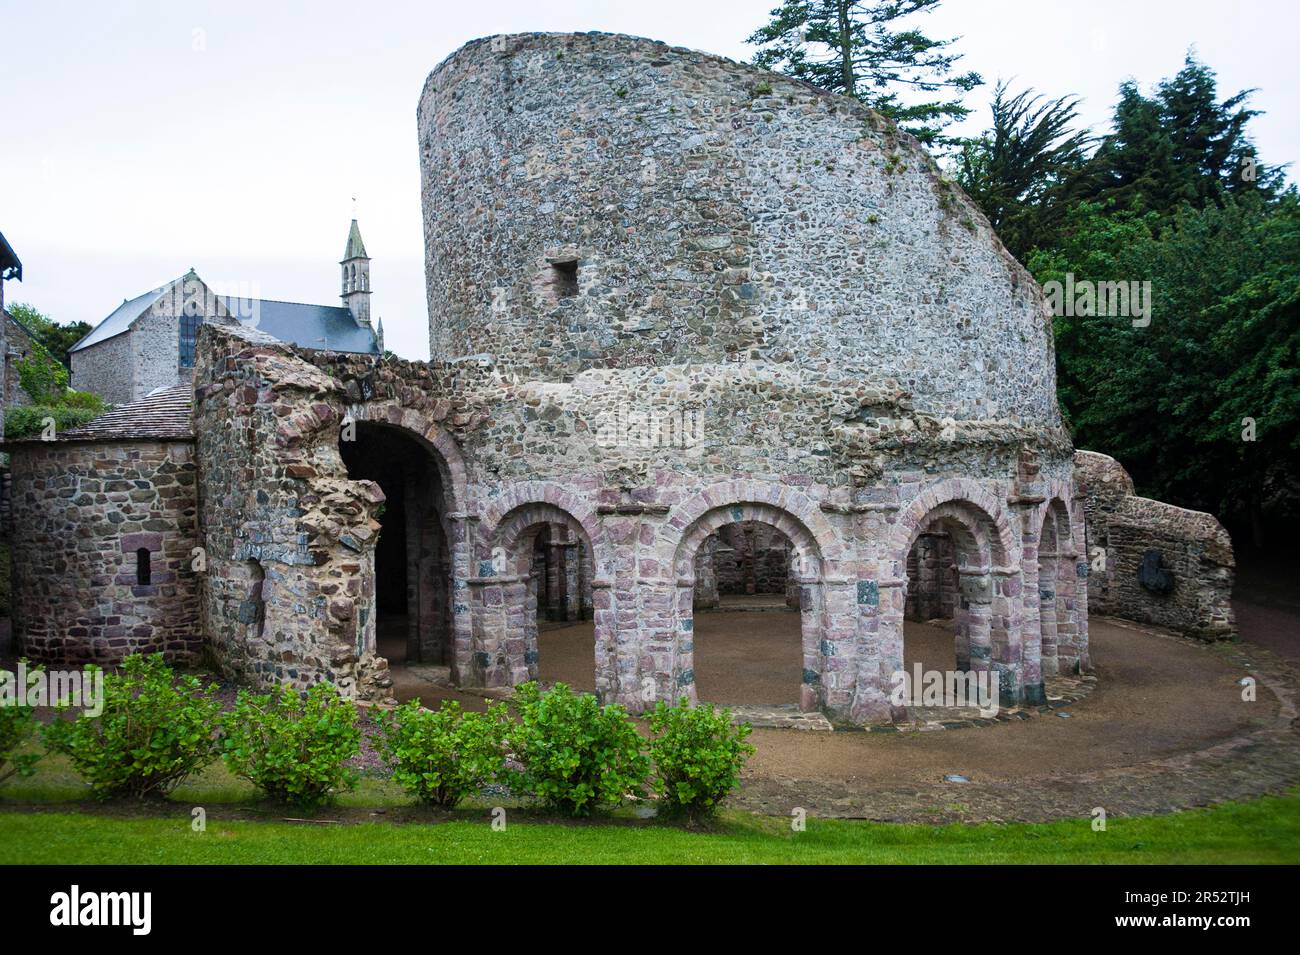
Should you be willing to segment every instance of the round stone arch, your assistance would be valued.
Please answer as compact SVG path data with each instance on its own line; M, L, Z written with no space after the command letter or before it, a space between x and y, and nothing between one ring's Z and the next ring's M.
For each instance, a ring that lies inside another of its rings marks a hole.
M883 670L901 671L904 663L903 618L907 584L906 567L908 555L917 537L927 529L942 525L953 537L959 577L959 604L955 652L957 667L978 672L992 670L998 673L1001 705L1014 705L1023 701L1023 600L1020 573L1021 548L997 493L968 479L950 479L923 490L898 516L886 551L893 571L881 585L902 588L897 599L881 600L879 635Z
M698 698L694 677L694 616L695 558L704 542L721 528L733 523L758 522L775 528L791 540L795 553L792 567L799 593L803 664L800 679L800 708L807 711L825 707L825 679L828 667L847 664L848 660L836 660L829 651L826 599L826 550L840 550L833 538L823 544L805 522L786 509L764 501L743 500L709 507L687 524L674 549L671 566L675 578L671 632L652 636L651 658L662 662L651 675L661 695L686 696L694 703Z
M440 516L448 540L451 569L450 589L451 637L451 678L455 682L473 686L472 659L472 624L467 593L473 567L472 541L469 527L473 518L467 513L468 491L467 470L462 452L456 440L446 428L428 412L408 407L392 399L370 401L346 406L346 415L351 421L399 430L430 451L441 481L444 499Z
M1018 552L1014 530L1003 503L996 492L976 482L958 478L940 482L924 490L901 511L895 521L887 552L895 566L893 576L898 577L901 568L905 568L908 553L916 537L930 521L933 511L952 505L946 512L959 519L965 519L979 540L986 545L992 566L1009 568Z
M472 631L466 651L474 685L495 686L515 685L538 677L537 603L531 571L533 556L530 532L542 526L559 526L583 544L591 555L593 572L591 584L595 635L595 679L598 693L603 699L614 690L614 613L611 582L606 572L610 559L605 535L595 513L564 488L543 482L526 482L494 498L483 518L470 586Z
M1048 498L1035 512L1036 533L1032 540L1027 540L1024 566L1027 591L1032 580L1032 592L1026 594L1026 620L1032 624L1036 609L1037 627L1027 625L1025 634L1026 690L1058 672L1073 670L1086 655L1086 578L1088 567L1083 549L1079 546L1079 523L1075 520L1068 492L1062 487L1052 487Z
M347 415L353 420L385 425L403 429L434 451L448 497L448 513L458 515L463 514L467 508L468 495L467 484L467 472L462 453L454 437L429 413L410 408L392 400L366 402L346 407Z

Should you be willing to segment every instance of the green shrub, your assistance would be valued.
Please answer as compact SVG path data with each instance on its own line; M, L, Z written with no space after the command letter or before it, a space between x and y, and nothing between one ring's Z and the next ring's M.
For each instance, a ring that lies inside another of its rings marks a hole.
M72 389L67 389L56 402L56 406L71 409L80 409L90 411L98 415L111 408L101 397L91 392L79 391Z
M338 792L353 789L359 775L344 764L357 755L361 744L354 704L340 696L331 683L317 683L304 694L281 687L268 694L256 695L240 690L235 707L222 718L222 752L230 772L247 779L276 801L310 807L325 803Z
M649 751L656 764L654 788L662 796L668 811L684 813L692 818L706 817L716 812L719 804L738 784L741 771L755 748L746 741L752 729L748 724L733 726L730 710L715 710L712 705L691 706L684 697L675 707L661 701L648 717L653 735Z
M450 809L463 799L476 793L503 773L507 710L504 704L495 704L485 713L464 713L456 701L445 701L437 712L425 709L415 699L380 717L380 750L391 766L394 780L422 803Z
M576 816L586 815L598 806L615 807L630 796L643 794L650 766L643 749L643 742L625 709L618 705L601 706L592 694L575 694L566 684L559 684L543 694L535 682L517 686L514 699L520 720L508 732L509 751L522 768L509 774L513 788L539 798L547 807Z
M4 433L6 440L15 440L40 434L44 428L44 419L48 417L54 420L56 433L80 426L98 417L102 410L74 405L22 405L5 409Z
M60 719L45 727L45 739L50 750L67 755L78 773L88 782L97 797L126 796L164 796L183 780L212 762L218 753L214 732L220 710L215 684L204 689L196 678L187 676L177 677L159 654L148 656L132 655L123 662L121 673L104 675L104 706L101 716Z
M38 348L30 357L19 360L16 365L19 382L24 392L37 404L58 404L58 398L67 388L69 377L68 369L52 357L42 348Z
M19 687L15 681L14 686L15 699L11 701L0 701L0 784L15 775L30 776L34 771L35 764L39 759L39 754L17 754L34 734L36 727L34 709L25 704L25 687ZM38 668L28 672L39 672Z

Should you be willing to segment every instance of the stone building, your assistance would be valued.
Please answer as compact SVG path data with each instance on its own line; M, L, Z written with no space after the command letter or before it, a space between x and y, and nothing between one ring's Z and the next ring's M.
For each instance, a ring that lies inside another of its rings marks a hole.
M197 662L203 642L199 625L199 578L190 565L198 542L196 469L189 421L191 394L187 387L177 387L117 408L81 427L59 433L53 442L32 438L5 444L11 456L14 522L12 539L12 620L21 651L34 660L68 663L115 663L133 652L162 652L178 663Z
M1003 703L1040 702L1051 675L1088 668L1089 564L1084 500L1075 481L1075 454L1058 412L1050 315L1034 279L1007 253L980 213L914 140L857 102L727 59L624 36L528 34L473 41L430 74L418 106L431 362L294 346L245 323L203 322L194 355L193 463L197 470L197 629L210 660L235 679L261 685L330 681L357 698L383 698L390 680L381 640L408 661L443 667L462 686L501 687L539 676L539 627L548 620L591 620L593 681L601 697L641 712L656 699L696 698L694 613L728 591L788 593L798 608L802 664L788 674L803 707L855 725L902 716L889 694L907 656L904 616L954 618L953 667L997 674ZM98 521L86 544L115 559L128 550ZM31 466L22 499L38 505L54 478Z
M341 306L323 306L216 294L191 270L185 276L124 302L69 350L72 388L93 392L113 403L138 401L156 390L193 382L194 348L199 325L212 322L228 323L234 320L301 347L379 355L383 352L382 322L372 329L370 309L370 262L355 219L351 223L341 267Z

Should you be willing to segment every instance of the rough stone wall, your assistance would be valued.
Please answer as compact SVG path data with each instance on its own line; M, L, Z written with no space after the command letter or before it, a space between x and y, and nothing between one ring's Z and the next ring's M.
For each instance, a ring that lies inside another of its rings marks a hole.
M346 693L370 699L386 695L386 663L375 655L374 552L382 492L375 482L349 480L339 452L340 433L352 399L397 393L412 407L464 433L475 423L450 396L449 378L434 383L434 369L396 360L382 364L364 357L317 353L301 354L254 330L205 324L200 331L195 412L198 458L204 477L199 509L210 569L203 579L203 615L215 662L234 677L258 685L288 684L303 687L325 679ZM322 372L307 359L329 364L335 360L356 373L345 381ZM403 407L390 402L378 419L387 425L390 408L400 427ZM460 565L456 576L463 582L468 568Z
M143 313L133 324L130 336L133 367L133 400L143 397L155 389L169 387L192 378L192 369L179 369L179 315L175 313L172 296L165 296Z
M204 324L235 325L236 321L211 289L192 272L170 284L166 292L133 320L128 331L83 349L71 353L72 387L94 392L114 404L138 400L159 389L194 381L194 368L180 366L180 321L182 315L199 315Z
M9 407L30 404L31 399L22 388L17 366L20 361L31 357L35 350L34 342L26 329L10 316L5 315L0 323L7 326L6 341L0 345L0 354L4 360L3 384L0 388L0 404Z
M1134 495L1133 481L1117 460L1095 452L1079 451L1075 457L1076 480L1086 516L1088 547L1093 570L1089 601L1095 611L1162 626L1208 640L1235 636L1235 620L1231 604L1235 564L1229 535L1215 517Z
M78 390L92 392L112 404L124 404L134 400L139 395L135 382L135 359L131 333L129 331L86 348L70 353L71 375L71 386Z
M28 442L11 446L13 527L14 633L18 651L39 662L115 664L131 653L161 652L175 664L195 663L202 647L197 579L190 567L192 549L198 545L195 466L192 444L179 442L94 443ZM137 573L137 549L148 550L149 583L140 583Z
M788 541L770 526L759 524L744 525L734 524L721 529L718 536L722 547L715 552L718 593L729 595L762 594L782 594L786 592L790 558Z
M490 352L501 363L552 381L591 368L749 361L799 365L810 388L853 391L859 381L893 379L930 415L1057 424L1049 326L1032 280L1003 250L978 212L916 142L858 103L783 77L705 54L623 36L530 34L475 40L431 73L419 107L432 354L436 359ZM553 261L577 258L576 293L555 292ZM1026 350L1049 360L1021 362Z

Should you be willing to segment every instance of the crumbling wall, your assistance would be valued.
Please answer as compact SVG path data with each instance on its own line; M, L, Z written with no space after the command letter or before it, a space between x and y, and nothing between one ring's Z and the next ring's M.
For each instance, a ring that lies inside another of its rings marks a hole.
M1094 452L1080 451L1075 454L1075 478L1085 515L1089 558L1092 570L1088 600L1093 611L1158 625L1208 640L1235 636L1235 622L1231 602L1235 563L1230 537L1219 521L1210 514L1188 510L1135 495L1132 479L1115 459Z
M255 686L288 685L301 688L326 680L348 695L369 699L386 695L386 665L374 653L373 578L374 513L384 497L375 483L348 481L337 449L344 402L343 386L296 357L286 347L255 331L204 325L200 332L194 416L198 460L203 476L200 509L207 569L203 576L202 611L213 662L230 677Z

